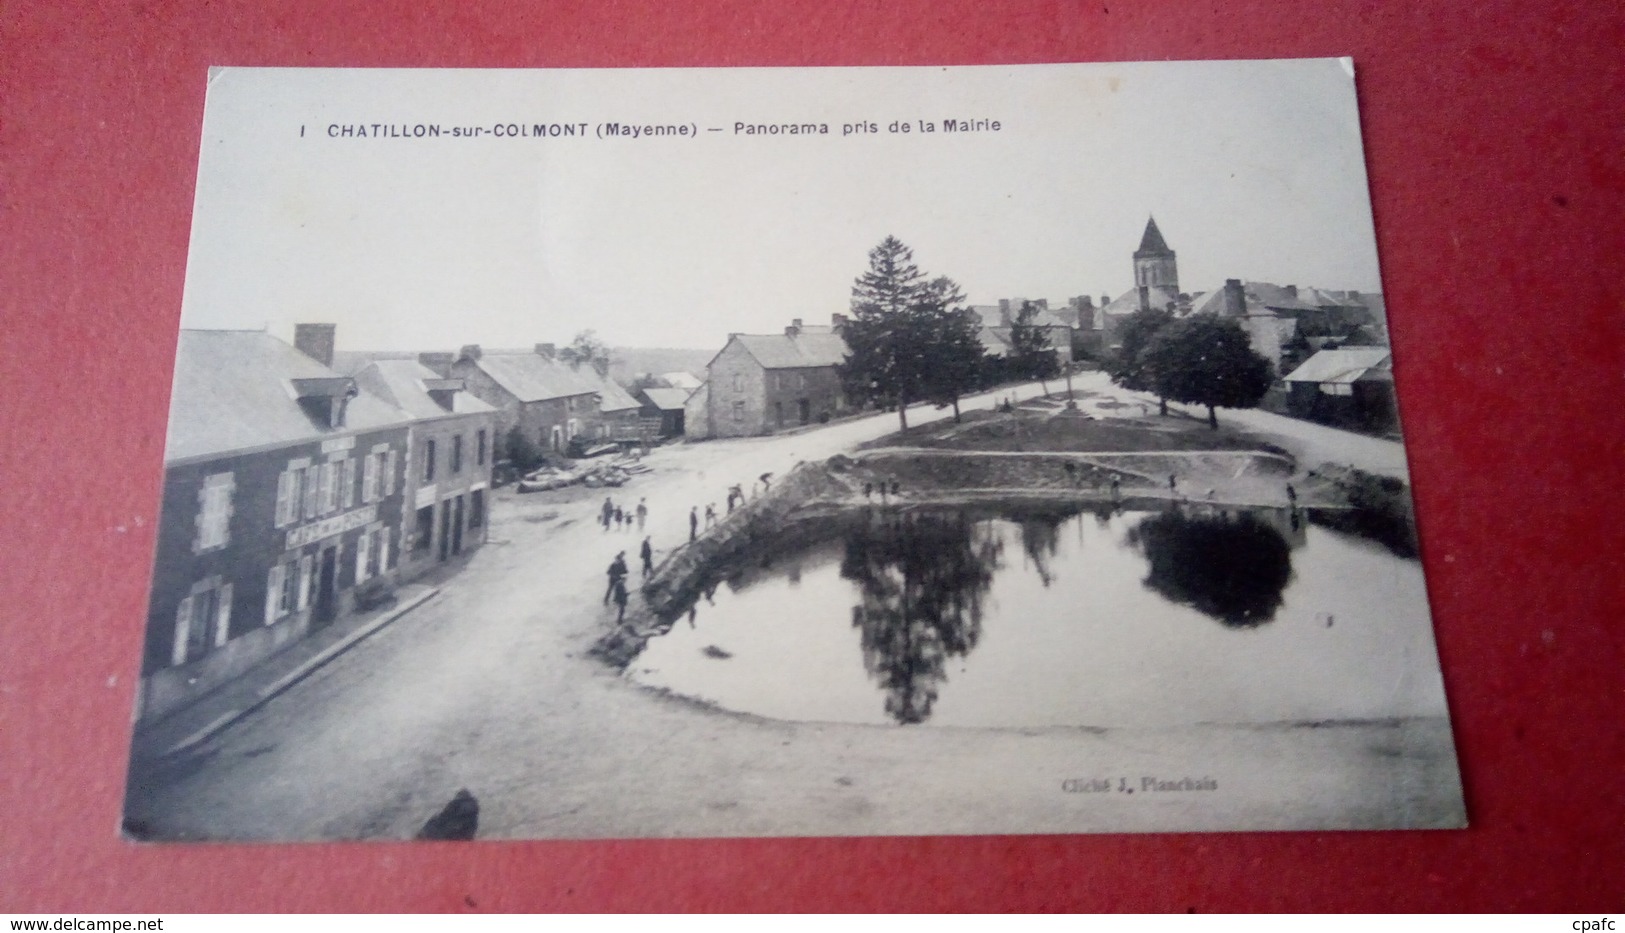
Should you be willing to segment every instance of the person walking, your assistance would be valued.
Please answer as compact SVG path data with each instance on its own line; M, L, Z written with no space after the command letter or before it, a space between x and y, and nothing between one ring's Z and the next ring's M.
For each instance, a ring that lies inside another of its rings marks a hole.
M689 518L690 534L690 542L692 543L697 540L697 533L699 521L697 507L692 507Z
M601 516L600 521L605 531L608 531L614 508L612 500L609 496L605 498L601 511Z
M1118 476L1113 475L1110 486L1111 496L1114 501L1120 498L1120 480Z
M644 529L648 513L648 509L646 503L646 498L641 498L635 510L637 529L641 533Z
M617 584L623 584L628 571L625 559L625 552L621 550L607 568L608 584L603 602L607 604L615 591Z
M616 506L613 513L613 519L616 530L620 530L623 526L625 520L625 516L623 510L620 506Z
M717 518L714 503L708 503L705 509L705 528L709 530L716 522Z
M617 579L613 585L613 597L618 609L617 622L623 623L629 597L628 590L624 579Z
M642 571L643 579L647 580L652 577L653 573L652 555L653 551L650 537L646 536L643 540L640 549L640 556L642 564Z

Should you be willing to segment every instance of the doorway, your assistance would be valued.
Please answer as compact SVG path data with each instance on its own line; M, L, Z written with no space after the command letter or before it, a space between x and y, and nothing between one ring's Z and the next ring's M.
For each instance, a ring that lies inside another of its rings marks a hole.
M312 629L329 625L336 617L337 547L328 547L321 550L316 592L311 624Z

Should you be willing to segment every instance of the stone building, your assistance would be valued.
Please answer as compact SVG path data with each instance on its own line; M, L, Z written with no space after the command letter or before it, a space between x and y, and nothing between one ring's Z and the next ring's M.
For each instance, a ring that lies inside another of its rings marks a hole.
M391 404L411 418L411 468L404 477L410 518L403 527L401 578L413 578L437 564L479 547L486 540L492 467L497 455L496 408L468 392L462 379L444 378L415 359L378 359L363 365L354 375L361 390Z
M849 411L836 367L845 360L847 349L835 326L804 326L798 318L782 334L764 335L732 334L722 350L710 361L706 386L704 436L725 437L752 436L798 426L826 422Z
M610 440L621 430L637 435L640 404L593 364L561 361L553 344L539 344L531 351L483 350L477 345L464 346L458 354L424 354L419 360L444 377L463 379L468 392L497 409L495 420L499 446L514 427L542 450L564 453L571 440Z
M209 691L355 608L358 591L375 580L388 585L398 574L409 452L409 417L331 368L336 328L330 324L298 325L294 347L262 331L181 330L166 443L164 483L137 712L138 719L155 719Z
M1001 299L995 305L971 305L969 309L977 316L980 325L979 338L987 355L999 357L1006 356L1010 351L1013 327L1027 299ZM1030 301L1035 310L1031 325L1039 328L1049 348L1055 352L1058 362L1064 367L1072 363L1073 328L1059 313L1050 310L1047 299Z

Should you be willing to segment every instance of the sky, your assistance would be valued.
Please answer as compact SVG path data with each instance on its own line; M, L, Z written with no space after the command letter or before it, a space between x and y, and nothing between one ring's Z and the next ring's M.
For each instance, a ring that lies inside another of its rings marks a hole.
M1182 290L1212 290L1228 278L1378 292L1380 285L1351 64L1344 59L1270 61L850 69L710 69L526 71L219 69L210 76L182 318L183 327L265 329L290 340L295 322L334 322L342 350L425 350L563 343L589 327L613 346L720 348L730 332L777 333L794 318L819 324L848 309L852 280L866 268L868 251L889 234L909 245L922 270L956 280L972 302L1121 294L1133 286L1131 256L1151 215L1177 255ZM585 124L585 136L453 136L453 128L529 128L537 124ZM692 136L599 137L609 123L693 127ZM829 134L744 134L735 125L826 124ZM944 120L998 121L998 130L944 133ZM440 137L411 135L418 126L440 128Z

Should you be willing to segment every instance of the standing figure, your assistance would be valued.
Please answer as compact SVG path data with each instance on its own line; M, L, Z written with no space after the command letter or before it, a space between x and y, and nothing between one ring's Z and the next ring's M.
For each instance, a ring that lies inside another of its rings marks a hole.
M600 521L606 532L609 528L613 512L614 508L612 499L607 496L601 509L601 517Z
M624 617L626 608L628 601L628 589L624 579L617 579L613 585L613 596L618 609L617 622L624 622Z
M1110 486L1111 494L1114 501L1120 498L1120 480L1118 476L1113 475Z
M893 498L899 497L900 493L900 482L894 479L890 482L890 491Z
M1294 486L1289 482L1286 486L1287 494L1290 506L1295 508L1297 504L1297 495Z
M873 486L873 482L866 482L864 485L863 490L866 500L872 498Z
M618 583L624 587L624 579L628 572L625 557L625 552L621 550L607 568L608 584L603 602L607 604L614 593Z
M650 538L647 535L643 540L640 549L640 556L642 563L642 573L645 580L649 579L653 575L652 554L652 547Z
M690 540L692 544L697 538L697 533L699 522L697 507L692 507L689 518L690 532Z
M622 528L625 520L625 515L623 510L620 506L616 506L613 513L613 519L615 527L618 531Z
M1171 492L1177 494L1177 479L1176 475L1171 473L1168 480L1168 485Z
M714 503L708 503L705 509L705 527L708 529L714 525L717 519Z
M770 490L770 480L773 474L770 472L765 472L759 477L762 484L764 493Z
M648 509L646 503L646 499L641 497L635 511L637 526L638 531L643 532L648 513Z

